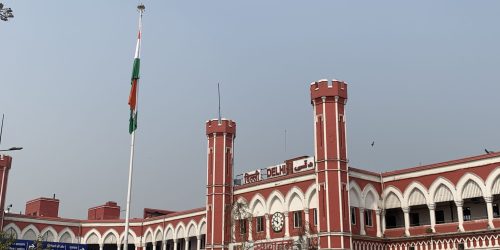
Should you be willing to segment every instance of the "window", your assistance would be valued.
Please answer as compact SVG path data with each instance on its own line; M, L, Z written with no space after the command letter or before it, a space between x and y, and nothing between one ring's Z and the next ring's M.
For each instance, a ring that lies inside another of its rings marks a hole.
M352 225L356 225L356 211L355 207L351 207L351 223Z
M410 245L409 250L415 250L415 246L411 246Z
M295 211L293 212L294 220L294 228L298 228L302 226L302 211Z
M493 206L493 216L495 217L499 217L500 215L498 204L494 203Z
M463 210L463 220L466 221L470 221L471 219L471 211L470 207L464 207Z
M386 228L394 228L398 225L397 224L396 216L395 216L391 214L392 215L387 215L385 216L386 224Z
M418 226L420 225L419 220L419 214L417 213L410 213L410 225L413 226Z
M313 215L314 225L318 225L318 217L317 210L315 207L313 210Z
M367 210L364 211L365 222L365 226L373 226L372 217L372 210L367 209Z
M437 224L441 224L445 222L444 214L444 210L437 210L436 212L435 210L435 214L436 222Z
M258 216L260 217L256 217L256 232L263 232L264 230L264 217L262 216Z
M246 234L246 221L245 219L241 219L240 221L239 219L240 229L240 234Z

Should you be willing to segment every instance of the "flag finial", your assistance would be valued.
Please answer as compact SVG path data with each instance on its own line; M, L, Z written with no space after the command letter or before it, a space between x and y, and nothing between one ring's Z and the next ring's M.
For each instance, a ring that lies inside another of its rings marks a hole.
M142 13L141 14L145 11L145 7L141 2L137 7L138 11Z

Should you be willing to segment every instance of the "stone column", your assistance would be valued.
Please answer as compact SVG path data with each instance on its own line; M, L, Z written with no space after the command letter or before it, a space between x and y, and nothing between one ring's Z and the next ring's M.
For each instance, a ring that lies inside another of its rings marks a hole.
M304 224L305 232L308 234L310 230L310 226L312 223L310 222L309 209L310 208L306 208L304 209L305 221L303 222Z
M457 209L457 214L459 225L459 231L463 232L464 231L463 222L463 201L459 200L461 201L455 201L455 202Z
M435 232L436 219L435 216L435 204L433 203L429 204L428 203L428 207L430 216L430 225L433 233L434 232Z
M285 228L285 233L284 237L288 237L290 236L289 231L289 212L287 211L284 212L285 222L284 226Z
M405 232L406 237L407 236L410 236L409 227L410 229L410 219L409 215L410 209L409 207L404 207L402 208L404 215Z
M380 213L382 221L381 223L382 233L383 234L385 233L386 227L386 220L385 215L386 211L383 209L381 209Z
M189 245L190 239L191 238L187 237L185 239L184 237L185 244L184 248L185 250L189 250Z
M197 245L196 249L199 250L201 249L201 236L199 235L197 235Z
M266 239L270 239L270 217L269 219L270 215L268 214L265 215L266 231Z
M252 220L246 219L246 220L248 223L248 241L253 241L253 229Z
M117 250L121 250L121 244L117 243Z
M359 207L359 219L360 231L360 235L366 235L364 221L364 213L365 209L361 207Z
M163 241L162 242L162 250L167 250L167 241L165 240Z
M103 250L104 244L99 244L99 250Z
M156 247L156 242L153 241L152 244L152 250L157 250ZM146 244L147 246L147 243Z
M177 239L173 239L174 245L174 249L172 250L177 250L178 239L177 241Z
M488 220L488 224L490 229L494 229L495 228L493 222L493 207L492 203L493 199L490 195L489 197L484 197L485 203L486 201L487 210Z
M382 232L381 217L380 219L381 215L381 211L382 213L381 209L377 209L375 210L376 214L377 233L377 237L382 237Z

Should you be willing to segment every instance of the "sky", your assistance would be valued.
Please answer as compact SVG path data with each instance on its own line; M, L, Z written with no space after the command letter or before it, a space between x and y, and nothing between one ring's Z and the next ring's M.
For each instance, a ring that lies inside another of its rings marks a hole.
M313 155L313 123L308 84L319 79L338 79L348 82L347 125L348 154L350 166L380 172L433 163L482 154L485 150L500 151L500 118L498 114L500 86L499 73L500 59L499 2L495 1L232 1L144 1L145 6L139 100L139 121L137 133L132 198L132 217L141 217L144 207L181 211L205 205L206 165L206 148L205 121L218 116L217 83L220 82L222 116L237 121L237 135L235 143L235 172L240 173L277 164L296 156ZM14 10L15 19L0 23L0 113L6 114L1 149L22 145L23 151L9 152L14 157L8 185L7 204L13 204L12 213L24 212L26 201L43 196L60 198L60 217L86 218L87 209L112 200L125 208L130 147L128 95L137 31L137 1L55 1L1 0Z

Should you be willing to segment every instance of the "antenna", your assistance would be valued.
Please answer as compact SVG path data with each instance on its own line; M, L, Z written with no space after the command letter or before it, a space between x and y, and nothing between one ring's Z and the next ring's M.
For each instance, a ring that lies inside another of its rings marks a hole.
M4 114L2 114L2 120L0 130L0 145L1 143L3 131L4 118Z
M218 123L221 124L221 109L220 98L221 100L220 95L220 83L219 81L217 87L218 85Z

